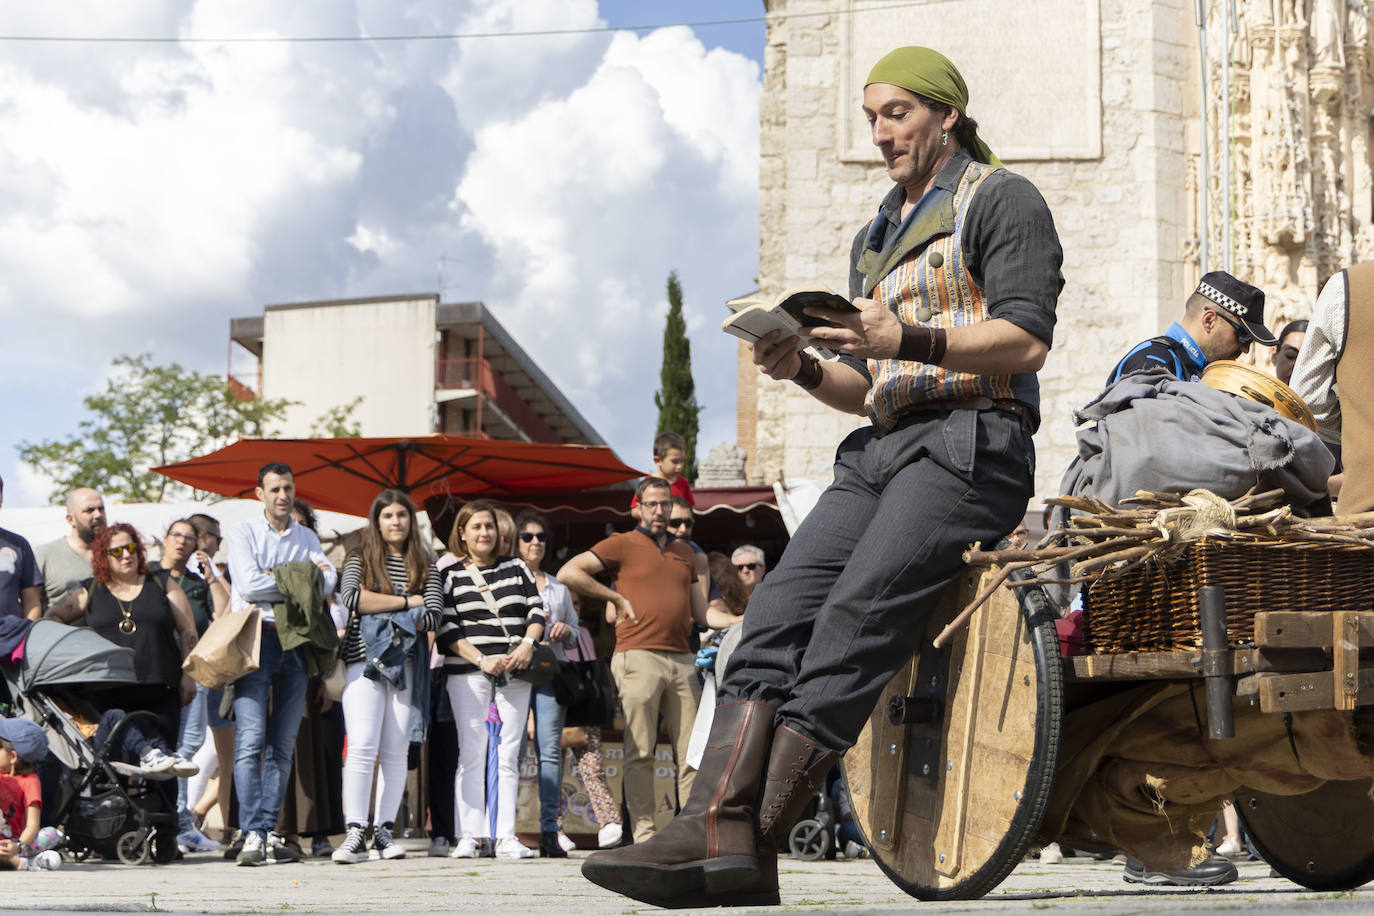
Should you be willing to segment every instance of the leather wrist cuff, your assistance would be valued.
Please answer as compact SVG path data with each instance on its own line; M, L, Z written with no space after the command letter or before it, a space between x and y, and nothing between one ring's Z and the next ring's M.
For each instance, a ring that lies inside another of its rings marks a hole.
M812 391L819 387L823 379L823 372L818 359L808 353L803 352L799 354L801 362L801 367L796 375L791 380L805 390Z
M946 330L942 328L904 325L902 329L902 336L897 355L897 359L922 362L931 365L939 365L944 358L947 339Z

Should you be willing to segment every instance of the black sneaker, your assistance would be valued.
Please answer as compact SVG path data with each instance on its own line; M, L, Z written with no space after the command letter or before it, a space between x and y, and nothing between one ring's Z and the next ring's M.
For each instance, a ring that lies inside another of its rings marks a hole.
M238 855L242 850L244 843L244 836L242 831L236 830L230 835L228 831L224 832L225 840L222 844L223 852L223 856L226 860L235 861Z
M1192 868L1166 872L1147 868L1140 860L1128 858L1123 875L1123 880L1128 883L1137 883L1149 886L1214 886L1235 881L1239 875L1236 867L1224 858L1213 857Z
M369 859L366 841L365 828L358 824L349 824L345 838L338 848L333 851L331 857L333 862L340 864L354 864L363 862Z
M283 864L299 862L302 857L300 852L285 844L283 837L275 833L268 833L265 844L266 864Z
M374 838L369 859L396 859L405 858L406 850L395 842L392 834L393 824L387 823L374 829Z

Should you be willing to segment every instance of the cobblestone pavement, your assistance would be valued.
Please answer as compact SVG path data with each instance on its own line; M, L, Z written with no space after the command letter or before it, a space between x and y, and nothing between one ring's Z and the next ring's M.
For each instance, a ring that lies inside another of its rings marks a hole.
M236 868L216 854L195 855L173 865L131 867L102 863L67 864L61 871L8 875L8 892L0 897L0 912L69 911L252 913L426 913L430 912L608 914L660 912L601 890L582 879L578 871L582 851L567 860L534 859L521 861L427 859L421 851L404 860L338 866L324 860L261 868ZM1374 912L1374 886L1346 893L1316 893L1268 876L1268 866L1259 862L1241 863L1238 882L1210 890L1144 889L1122 882L1121 867L1079 858L1054 867L1026 861L992 894L978 901L924 904L899 891L871 861L804 862L785 858L781 863L782 907L762 911L841 914L1071 911L1075 913L1123 913L1233 910ZM723 908L718 913L750 912Z

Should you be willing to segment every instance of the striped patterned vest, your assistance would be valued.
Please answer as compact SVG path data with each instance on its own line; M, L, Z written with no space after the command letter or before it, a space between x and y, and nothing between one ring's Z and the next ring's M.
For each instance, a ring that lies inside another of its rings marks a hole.
M967 210L986 177L997 170L991 166L971 160L950 200L938 203L929 218L918 218L902 237L894 240L881 252L865 251L858 265L865 275L865 292L895 313L903 324L952 328L990 319L983 291L974 282L966 265L962 240ZM1012 399L1011 375L990 376L961 373L918 362L890 359L867 362L874 382L866 398L866 411L879 432L892 430L906 409L914 405L978 397Z

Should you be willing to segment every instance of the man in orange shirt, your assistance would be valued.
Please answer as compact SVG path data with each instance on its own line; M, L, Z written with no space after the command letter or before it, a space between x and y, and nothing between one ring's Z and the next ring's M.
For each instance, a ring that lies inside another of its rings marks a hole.
M586 597L607 601L607 619L615 624L616 648L610 663L625 714L623 790L637 843L654 835L654 755L660 711L673 744L676 759L679 800L686 801L696 772L684 762L700 695L689 639L694 623L712 626L702 591L693 587L697 574L692 552L685 539L677 539L668 533L667 524L673 501L669 481L652 476L641 481L636 490L638 524L634 530L612 535L567 562L558 572L559 581ZM615 585L613 590L597 582L594 576L609 572Z

